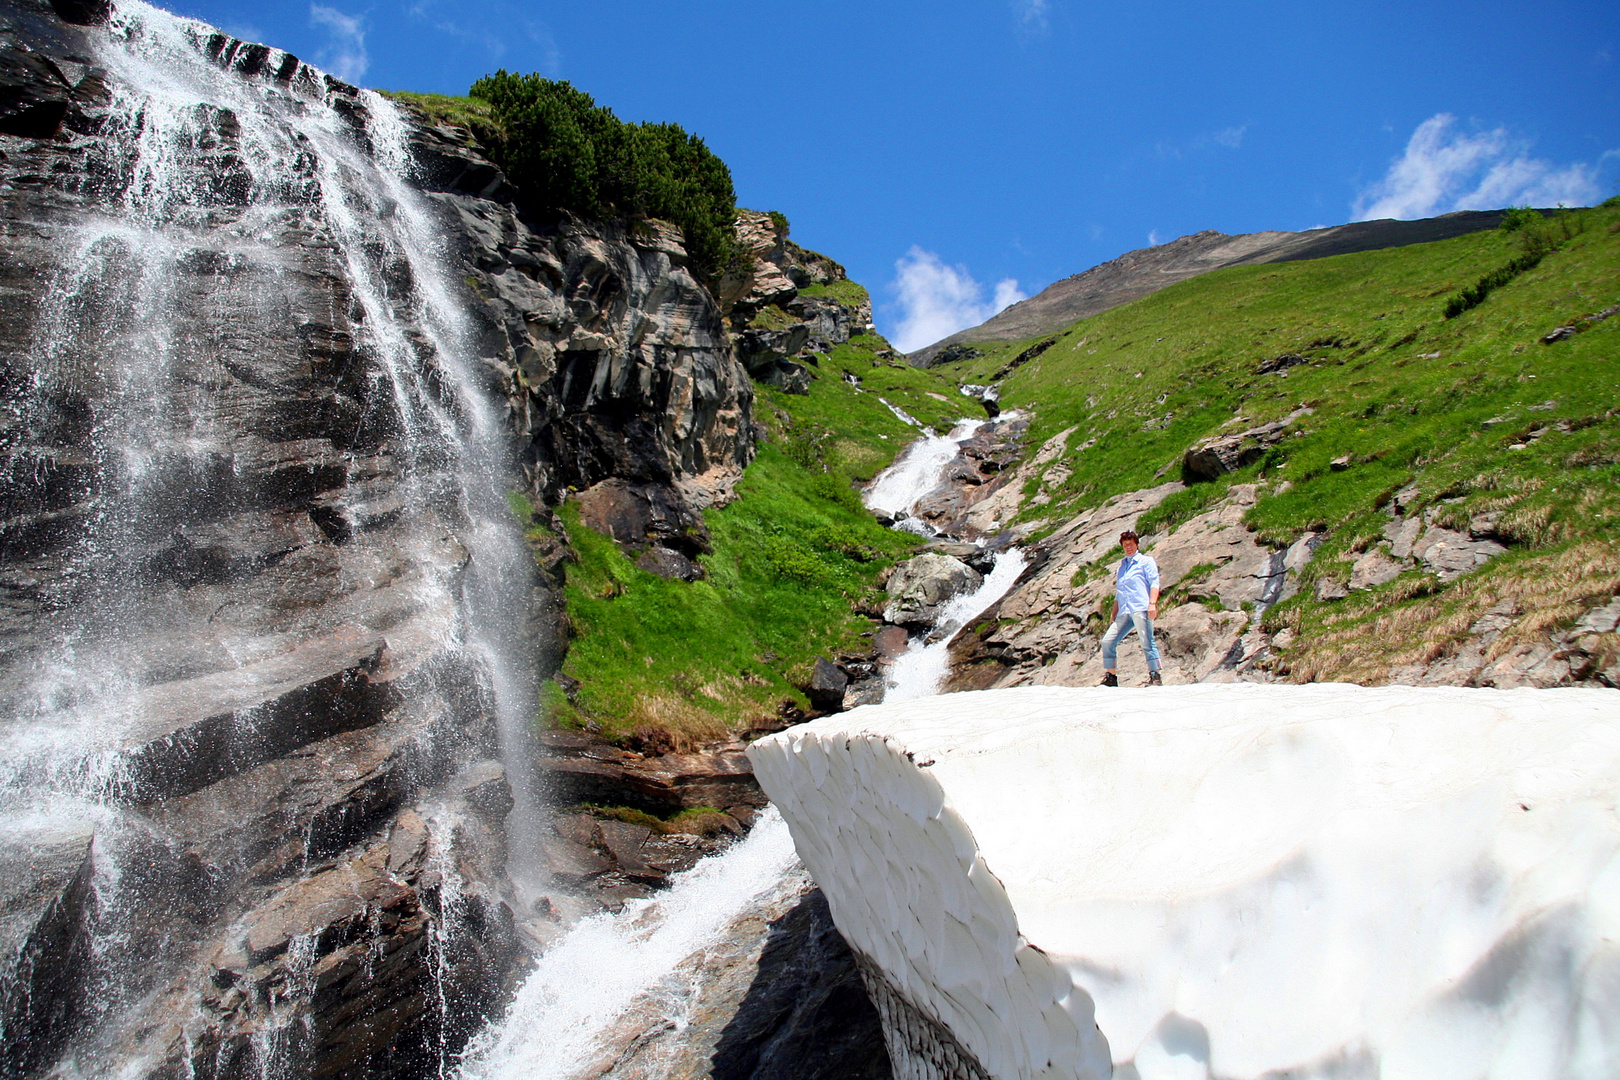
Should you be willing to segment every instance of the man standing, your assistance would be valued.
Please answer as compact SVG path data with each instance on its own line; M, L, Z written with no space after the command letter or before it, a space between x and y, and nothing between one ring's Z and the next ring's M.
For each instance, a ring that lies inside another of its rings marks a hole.
M1160 575L1155 561L1151 556L1138 553L1139 538L1136 532L1128 530L1121 534L1120 541L1125 555L1116 572L1116 591L1111 626L1102 639L1102 653L1105 670L1102 686L1118 686L1116 666L1118 642L1134 628L1141 638L1149 671L1148 686L1161 685L1159 656L1154 638L1152 621L1157 615L1157 603L1160 593Z

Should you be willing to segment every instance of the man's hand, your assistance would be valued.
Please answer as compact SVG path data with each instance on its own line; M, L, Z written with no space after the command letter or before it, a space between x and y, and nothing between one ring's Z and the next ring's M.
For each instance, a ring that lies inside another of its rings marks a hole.
M1158 606L1156 602L1150 602L1147 608L1147 614L1150 619L1156 619L1158 614Z

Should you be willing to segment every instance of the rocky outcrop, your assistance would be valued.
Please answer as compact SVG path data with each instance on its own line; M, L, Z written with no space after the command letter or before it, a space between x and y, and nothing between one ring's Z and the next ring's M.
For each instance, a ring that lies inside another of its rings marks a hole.
M691 275L679 230L659 221L612 226L569 219L551 223L531 219L464 129L423 124L413 129L412 146L425 184L450 217L465 275L481 302L473 306L486 363L508 401L512 422L524 439L523 465L532 491L549 503L571 491L590 491L591 525L612 533L635 559L653 551L648 568L671 577L693 577L692 557L708 549L700 511L729 501L732 487L753 454L752 391L747 372L737 363L717 300Z
M1260 459L1266 450L1280 442L1289 433L1288 429L1303 417L1311 414L1311 409L1303 407L1280 419L1236 432L1222 434L1201 441L1185 452L1182 465L1183 479L1189 483L1213 480L1225 473L1233 472Z
M558 805L590 804L613 807L629 807L663 817L689 808L710 807L729 811L744 819L765 804L741 744L728 744L687 753L642 753L620 747L585 732L553 730L541 736L546 785Z
M885 586L890 599L882 614L886 622L906 626L930 626L936 621L947 603L956 597L974 591L982 581L982 575L954 557L936 552L926 552L896 566Z
M1030 420L1025 413L1011 411L979 427L961 444L957 455L942 471L939 485L915 501L913 515L941 534L972 541L984 539L999 531L999 522L985 523L980 508L1013 482L1013 471L1023 452L1023 442Z
M1166 683L1344 677L1345 667L1319 658L1302 665L1297 628L1268 632L1261 618L1266 609L1305 588L1315 604L1331 604L1384 588L1410 587L1419 594L1464 581L1509 549L1496 511L1459 515L1449 502L1415 506L1416 486L1394 493L1387 505L1390 517L1381 535L1369 537L1363 550L1323 563L1314 555L1328 534L1313 529L1280 548L1262 542L1244 520L1261 492L1254 484L1235 484L1210 508L1158 533L1143 536L1143 546L1159 563L1163 593L1155 629ZM1184 485L1172 483L1115 497L1069 520L1031 549L1031 565L1007 596L952 640L951 691L1025 685L1093 685L1102 675L1099 645L1110 604L1119 533ZM1406 627L1407 653L1425 657L1352 670L1355 681L1480 686L1618 685L1613 631L1589 629L1602 621L1608 594L1557 600L1562 617L1545 614L1553 601L1519 601L1511 578L1470 593L1461 608L1426 615L1449 629ZM1068 433L1064 431L1012 471L1013 483L975 509L988 527L1017 512L1028 479L1049 473ZM1121 681L1131 686L1146 679L1145 661L1133 637L1119 653ZM1372 648L1339 637L1337 647L1350 659Z
M843 267L827 257L802 248L789 240L784 220L756 211L739 210L736 224L737 254L717 290L735 336L738 357L756 379L795 393L808 392L808 376L799 360L809 363L855 335L873 332L871 301L864 291L849 281Z

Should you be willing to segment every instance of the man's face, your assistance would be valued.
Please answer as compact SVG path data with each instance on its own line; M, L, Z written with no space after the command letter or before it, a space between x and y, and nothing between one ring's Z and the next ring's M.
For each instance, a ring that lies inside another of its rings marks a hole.
M1125 538L1120 541L1126 557L1134 556L1138 549L1138 540L1131 538Z

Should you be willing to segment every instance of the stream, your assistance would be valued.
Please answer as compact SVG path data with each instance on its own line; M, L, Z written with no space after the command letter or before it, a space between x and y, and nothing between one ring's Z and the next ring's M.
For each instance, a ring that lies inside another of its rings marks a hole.
M504 1016L474 1038L456 1076L461 1080L569 1080L612 1075L613 1060L604 1060L604 1047L616 1044L615 1030L627 1012L653 1010L666 1017L676 1039L687 1024L686 1007L699 988L689 973L691 957L725 949L738 919L787 887L799 866L786 825L773 808L762 814L747 838L674 878L670 887L656 896L626 904L621 911L584 918L544 954L526 978ZM1012 587L1027 563L1022 552L1015 548L999 553L980 587L949 602L930 631L915 635L889 672L886 702L938 695L949 670L948 645L955 632L1001 598ZM962 420L945 436L928 433L918 438L868 486L864 501L869 508L897 519L894 527L936 539L940 536L911 513L917 502L940 484L946 469L984 421Z

